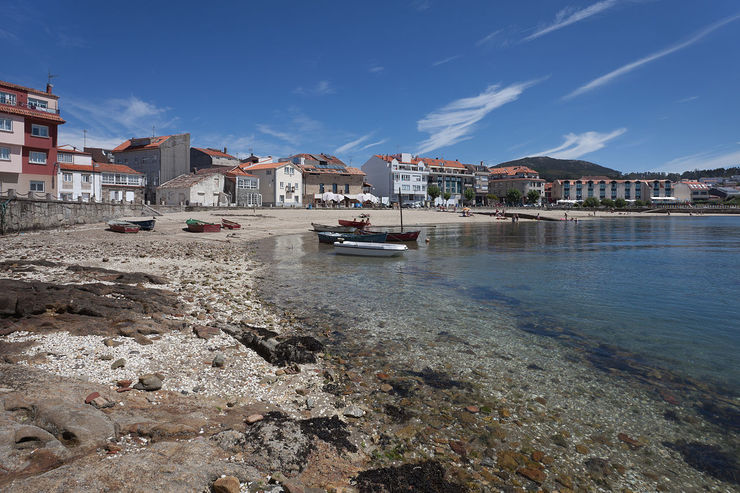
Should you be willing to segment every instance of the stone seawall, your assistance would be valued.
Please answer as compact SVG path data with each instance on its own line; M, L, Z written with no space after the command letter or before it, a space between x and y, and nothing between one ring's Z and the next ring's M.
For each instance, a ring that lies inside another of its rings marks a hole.
M32 199L16 197L11 199L0 198L0 233L4 234L32 230L49 229L79 224L103 222L115 218L133 216L151 216L155 213L146 206L140 203L114 203L106 202L98 203L68 202L44 199ZM154 206L159 213L179 212L184 209L179 206Z

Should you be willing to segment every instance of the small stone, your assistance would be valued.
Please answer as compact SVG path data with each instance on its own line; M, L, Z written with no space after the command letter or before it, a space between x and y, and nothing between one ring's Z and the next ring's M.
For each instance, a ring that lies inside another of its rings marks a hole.
M390 378L390 375L389 375L385 373L378 373L377 372L376 377L381 380L386 380Z
M534 400L540 404L543 405L545 405L547 401L546 400L545 398L540 396L541 397L536 397Z
M393 387L391 385L387 384L383 383L385 384L381 384L380 389L383 392L387 393L392 391L393 389Z
M213 493L239 493L241 486L238 478L231 476L226 476L216 480L212 485L212 489Z
M475 414L480 412L480 408L474 405L468 405L470 406L466 406L465 410L471 413Z
M343 410L343 415L349 417L358 418L363 417L365 413L366 412L357 406L350 406Z
M198 325L193 328L193 332L195 333L198 338L206 340L210 339L212 337L216 336L221 332L218 328L200 325Z
M244 421L248 424L253 424L260 421L264 419L263 415L259 414L253 414L248 416Z
M277 376L281 376L285 375L285 370L281 369L279 369L275 371L275 375Z
M109 262L109 258L102 258L102 262Z
M124 358L119 358L119 359L113 362L111 366L111 369L115 370L116 369L125 367L125 364L126 362Z
M162 385L162 380L157 376L153 374L147 374L139 377L139 382L133 388L140 390L153 391L161 389Z
M218 353L214 358L211 365L213 367L221 368L224 367L225 363L225 357L222 353Z
M117 382L117 386L120 387L130 387L132 380L128 379L124 379L126 380L118 380Z
M563 474L560 475L556 477L556 481L566 488L572 489L573 487L573 481L571 477Z
M533 451L531 455L532 459L533 460L537 462L542 462L542 461L544 457L544 452L540 451Z
M298 395L305 396L308 394L308 390L304 388L299 388L295 389L295 391Z
M467 448L465 443L461 441L450 441L449 444L450 447L454 452L464 458L467 454Z
M499 416L502 418L509 418L511 415L510 411L508 409L504 408L500 409L499 410Z
M131 387L120 387L116 389L116 392L120 393L130 391L134 389Z
M631 447L629 448L635 449L639 448L643 445L642 444L636 440L623 433L619 433L618 435L618 439L625 443L626 443Z
M85 404L89 404L95 399L101 396L100 395L98 392L93 392L87 396L85 400Z
M585 454L589 453L589 450L585 445L581 444L577 444L575 448L577 452L581 454Z
M305 489L304 485L295 479L291 479L282 483L282 486L286 493L305 493Z
M110 454L114 454L121 451L122 447L117 444L113 443L107 443L105 447L106 451Z
M308 410L313 409L315 408L317 403L315 398L310 397L306 399L306 406Z
M263 384L269 384L267 385L274 383L278 380L276 376L272 375L267 375L261 379L260 383Z
M546 474L542 470L534 468L528 467L517 469L517 473L539 484L541 484L546 478Z
M104 397L100 396L94 399L89 403L93 405L93 406L99 409L108 408L108 407L112 407L116 404L115 403L110 401Z
M144 335L137 332L133 337L135 341L136 342L141 345L150 345L154 342Z
M99 359L104 361L108 361L113 359L113 356L109 354L104 354L99 357Z

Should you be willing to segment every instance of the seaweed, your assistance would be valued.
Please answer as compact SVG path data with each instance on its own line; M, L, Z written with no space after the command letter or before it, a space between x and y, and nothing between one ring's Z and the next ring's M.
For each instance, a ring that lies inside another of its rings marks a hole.
M375 469L363 471L355 478L357 487L360 493L377 492L387 492L422 491L430 493L460 493L470 491L465 485L450 482L445 479L445 471L438 461L426 461L425 462L404 464L400 466Z
M704 444L699 442L687 442L683 440L675 442L662 442L665 446L681 453L685 462L695 469L706 473L718 479L736 484L740 484L740 465L735 454L727 453L715 445Z
M426 385L438 389L448 389L455 388L470 389L473 387L468 383L452 379L445 373L433 370L428 367L419 372L410 372L411 375L421 378Z

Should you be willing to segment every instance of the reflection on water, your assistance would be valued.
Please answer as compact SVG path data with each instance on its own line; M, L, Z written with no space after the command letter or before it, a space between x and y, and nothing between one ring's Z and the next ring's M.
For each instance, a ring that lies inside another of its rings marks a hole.
M727 217L620 219L599 221L468 224L424 229L417 247L395 258L365 258L334 255L331 245L320 245L313 234L275 238L261 248L274 268L263 288L265 299L284 306L290 299L292 308L322 316L327 312L351 327L393 331L393 337L433 338L442 329L461 339L472 338L483 344L501 337L515 337L526 324L570 329L595 340L620 347L692 377L711 380L736 389L740 380L740 302L740 218Z

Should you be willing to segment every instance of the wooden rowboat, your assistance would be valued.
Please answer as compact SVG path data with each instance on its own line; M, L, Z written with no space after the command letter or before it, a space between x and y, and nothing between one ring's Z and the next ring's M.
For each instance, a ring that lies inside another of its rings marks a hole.
M122 233L137 233L141 229L138 225L125 221L116 220L112 220L108 222L109 229L112 231Z
M318 232L317 235L320 243L327 243L332 244L341 239L344 240L356 242L371 242L382 243L386 241L387 233L364 234L342 233L322 232Z
M351 226L333 226L314 223L311 223L312 227L313 227L313 231L318 232L325 232L348 233L353 233L358 229Z
M221 224L213 223L209 223L204 221L192 219L188 219L186 222L189 231L198 233L209 232L219 232L221 229Z
M222 219L222 227L229 229L240 229L241 225L238 223L226 219Z
M368 217L367 219L359 221L355 220L341 220L343 219L338 220L339 225L344 226L349 226L354 227L359 229L363 229L370 226L370 221Z
M386 242L409 242L416 241L420 233L420 229L415 231L397 232L387 232ZM369 233L372 234L377 232L365 230L365 233Z
M156 220L157 219L153 218L149 220L129 220L128 222L139 226L140 230L145 231L149 231L153 230L155 225Z

